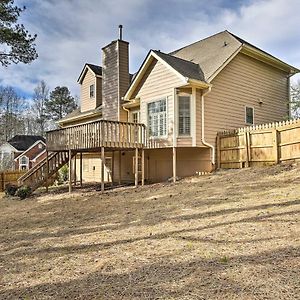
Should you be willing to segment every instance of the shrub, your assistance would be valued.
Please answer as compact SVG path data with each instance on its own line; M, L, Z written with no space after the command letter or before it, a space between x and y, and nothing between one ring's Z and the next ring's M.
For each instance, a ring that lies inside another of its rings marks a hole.
M69 172L68 165L64 165L59 171L58 182L61 183L68 181L68 174Z
M19 188L18 189L16 192L16 196L17 196L21 199L23 200L24 199L30 195L31 193L31 188L28 186L23 186Z
M8 183L7 185L6 183L5 190L5 194L8 195L13 196L15 195L17 190L18 190L18 186L16 185L15 185Z

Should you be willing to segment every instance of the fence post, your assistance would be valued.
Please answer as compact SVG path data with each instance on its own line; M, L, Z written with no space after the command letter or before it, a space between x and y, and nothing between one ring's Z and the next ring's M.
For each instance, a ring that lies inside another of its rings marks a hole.
M273 139L273 146L274 163L277 164L279 163L279 156L278 145L279 147L278 142L278 130L275 128L273 128L272 133L273 137L272 141Z
M250 132L247 131L246 133L247 145L247 151L248 163L248 167L250 167L251 161L251 145Z
M244 134L245 150L246 158L245 163L245 167L248 168L249 166L249 153L248 140L247 133L249 133L245 131Z
M221 167L221 139L219 133L217 135L217 144L216 142L217 146L217 169L220 169Z

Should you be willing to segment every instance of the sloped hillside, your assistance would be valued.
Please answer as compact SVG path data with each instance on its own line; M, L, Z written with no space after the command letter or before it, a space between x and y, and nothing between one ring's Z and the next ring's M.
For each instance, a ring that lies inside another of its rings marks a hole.
M296 165L284 165L259 169L221 171L211 175L186 179L175 184L167 183L135 188L118 189L102 195L91 187L75 191L70 197L66 192L53 192L47 195L43 193L25 201L0 199L0 224L1 228L0 245L0 299L7 299L231 299L300 299L300 167Z

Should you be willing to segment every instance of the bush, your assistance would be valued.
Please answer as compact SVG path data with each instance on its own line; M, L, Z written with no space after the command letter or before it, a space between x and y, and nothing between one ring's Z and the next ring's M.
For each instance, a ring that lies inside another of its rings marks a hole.
M19 190L17 190L15 195L19 197L19 198L23 200L24 199L28 197L31 193L31 188L28 186L23 186L19 188L17 189Z
M64 182L68 181L69 169L67 164L65 165L59 170L59 174L58 179L57 178L59 184L63 183Z
M5 189L5 194L10 196L14 196L15 195L17 190L18 190L18 186L16 185L10 184L6 184Z

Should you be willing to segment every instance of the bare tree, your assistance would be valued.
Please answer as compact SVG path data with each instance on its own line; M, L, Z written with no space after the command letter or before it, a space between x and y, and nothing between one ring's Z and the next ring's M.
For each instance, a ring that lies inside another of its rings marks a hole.
M46 83L42 80L37 86L34 90L33 101L32 110L34 113L36 117L36 121L38 126L37 134L42 135L44 135L46 130L47 130L47 119L45 105L49 97L49 89Z
M292 85L291 86L291 103L290 108L291 106L291 111L292 117L297 118L299 118L300 116L300 80L298 80L298 82Z

